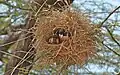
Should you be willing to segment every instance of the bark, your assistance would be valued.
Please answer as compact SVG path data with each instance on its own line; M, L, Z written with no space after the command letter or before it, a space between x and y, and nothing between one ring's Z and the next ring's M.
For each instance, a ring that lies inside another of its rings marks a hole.
M31 65L34 59L34 56L35 52L33 47L32 49L31 42L33 38L33 34L25 32L22 32L22 33L19 38L20 39L22 39L24 40L20 40L18 43L18 45L16 49L12 52L13 54L14 55L21 58L22 59L19 59L13 56L10 57L10 61L9 59L7 66L6 64L5 75L16 75L20 74L21 75L21 74L26 75L28 75L29 72L32 67L32 65ZM35 19L33 18L28 18L28 23L27 23L25 28L27 29L31 28L34 24L35 23ZM27 38L25 39L22 38Z
M2 41L4 41L4 42L0 44L0 61L2 61L3 56L7 51L11 45L15 43L14 41L16 41L18 39L19 35L20 34L10 34L12 35L8 35L8 38Z

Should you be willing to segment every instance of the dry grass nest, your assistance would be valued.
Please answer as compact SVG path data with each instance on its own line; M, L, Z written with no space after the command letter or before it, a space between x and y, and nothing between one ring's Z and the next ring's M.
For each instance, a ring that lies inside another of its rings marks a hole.
M45 16L39 17L36 23L36 31L34 32L35 36L36 42L34 45L37 50L36 55L36 65L38 68L42 68L49 65L56 65L61 66L59 65L65 66L69 66L77 64L82 65L92 56L96 53L95 50L95 45L94 32L91 24L90 23L89 19L81 13L80 12L72 11L66 11L62 12L52 11L49 15ZM71 35L68 39L69 40L65 40L58 44L48 44L48 43L47 39L54 34L53 31L57 28L62 28L69 31Z

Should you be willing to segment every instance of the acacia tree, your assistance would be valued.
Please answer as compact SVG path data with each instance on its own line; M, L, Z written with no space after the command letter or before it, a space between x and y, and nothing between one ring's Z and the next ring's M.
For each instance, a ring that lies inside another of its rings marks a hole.
M9 63L6 65L5 71L5 75L16 75L21 74L28 75L29 71L32 69L32 65L34 65L34 60L33 62L35 51L35 49L31 46L34 41L33 38L34 35L33 34L28 32L33 26L36 21L36 17L35 15L37 11L40 11L39 3L38 0L35 2L31 3L33 4L28 3L28 5L25 1L17 0L1 0L0 3L0 5L7 9L1 12L0 13L0 35L2 38L3 35L5 39L1 38L0 42L0 59L4 64L5 66L5 62ZM79 71L78 70L84 70L80 72L80 73L84 74L97 74L94 72L89 68L91 64L93 64L101 68L107 67L106 70L108 69L108 72L103 72L105 73L103 74L112 74L109 72L109 68L113 67L111 68L115 71L112 73L119 72L120 64L119 65L120 57L120 38L119 31L120 27L119 22L119 10L118 10L120 7L113 7L111 4L103 2L98 2L93 0L91 1L86 1L80 2L80 6L75 4L73 4L73 7L78 9L76 10L84 11L85 15L87 13L90 17L93 23L96 24L96 23L101 25L100 26L97 30L96 28L97 32L99 30L102 32L95 37L99 40L97 50L97 56L93 59L89 60L89 62L81 68L78 66L73 67L71 72L68 72L75 74L77 71L77 74L79 74ZM45 72L41 70L40 72L44 74L48 73L49 74L50 73L49 70L45 71ZM113 15L116 17L111 18L109 17ZM109 9L113 8L114 10L112 11ZM44 2L43 2L40 4L44 4ZM75 70L76 67L77 70ZM32 8L34 7L35 9ZM32 14L31 12L32 10Z

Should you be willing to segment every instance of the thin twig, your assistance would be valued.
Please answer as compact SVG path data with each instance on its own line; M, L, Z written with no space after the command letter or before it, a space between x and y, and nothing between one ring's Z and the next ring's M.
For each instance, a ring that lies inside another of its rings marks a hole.
M112 33L111 32L108 28L109 27L105 27L110 35L113 41L120 47L120 43L114 38Z
M16 42L23 41L22 40L30 38L30 37L34 35L31 35L24 38L20 39L19 39L16 41L17 40L4 44L0 45L0 47L6 46Z
M100 29L103 25L113 13L117 11L120 7L119 5L118 7L111 12L100 25L99 27Z
M40 11L46 3L48 0L45 0L44 2L38 10L35 15L35 18L37 16Z
M15 57L19 59L23 59L22 58L11 53L10 53L3 51L0 50L0 53L5 53L3 54L9 55ZM33 62L26 60L26 62L31 63Z
M115 51L108 46L102 42L102 44L115 54L119 56L120 56L120 54Z

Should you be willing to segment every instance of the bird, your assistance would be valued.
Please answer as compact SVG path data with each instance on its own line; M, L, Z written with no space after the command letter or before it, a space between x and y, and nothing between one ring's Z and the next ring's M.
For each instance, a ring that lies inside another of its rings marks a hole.
M54 35L55 35L59 36L60 40L64 41L69 39L71 37L71 33L69 31L62 28L56 28L54 31Z
M55 35L53 35L49 37L47 41L48 41L48 44L60 44L61 42L59 36Z
M66 29L61 28L57 28L53 31L54 35L60 36L58 37L62 38L63 37L65 30Z

